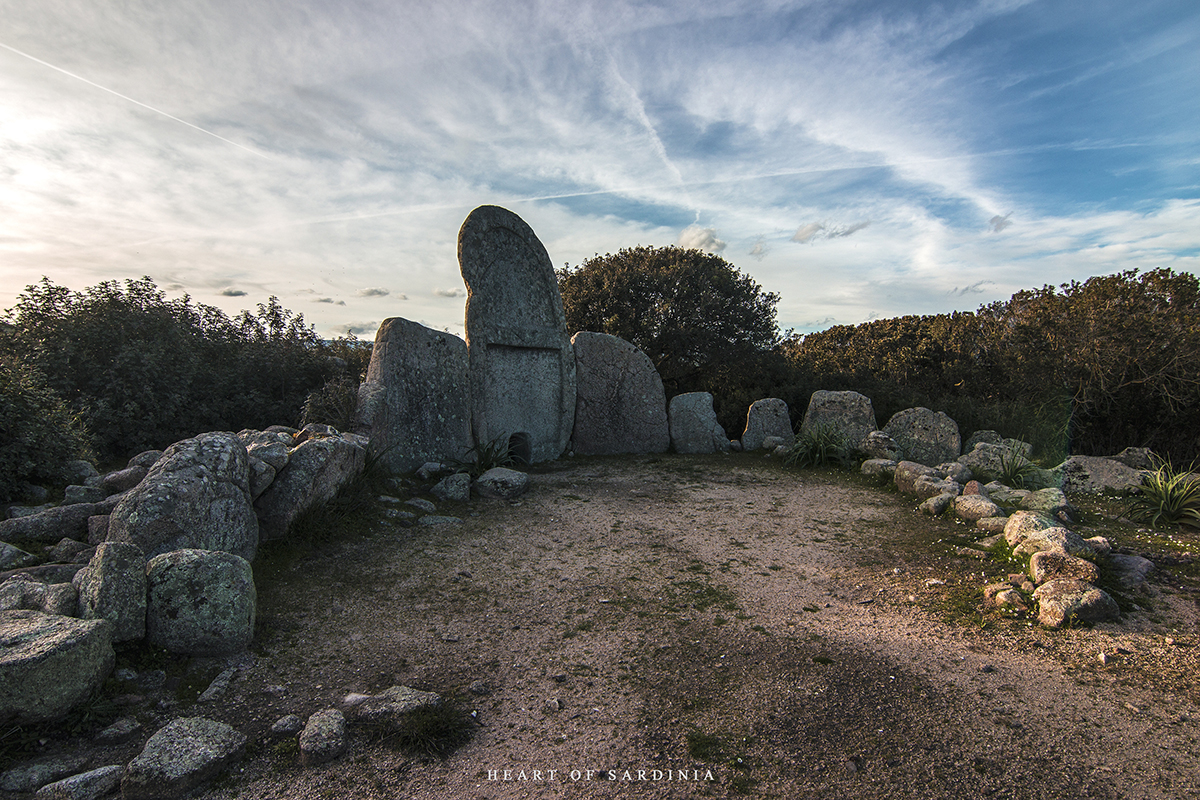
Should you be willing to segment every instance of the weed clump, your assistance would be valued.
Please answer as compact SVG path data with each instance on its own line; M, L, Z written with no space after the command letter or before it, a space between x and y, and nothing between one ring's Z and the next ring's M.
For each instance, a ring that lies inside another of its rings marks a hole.
M802 431L782 457L785 465L801 468L820 467L834 464L847 468L853 465L853 450L845 435L832 426L826 425L817 425Z
M1185 469L1177 469L1168 461L1160 460L1154 470L1146 478L1140 492L1132 501L1128 512L1131 519L1148 522L1154 528L1161 522L1184 524L1200 528L1200 477L1193 473L1194 464Z

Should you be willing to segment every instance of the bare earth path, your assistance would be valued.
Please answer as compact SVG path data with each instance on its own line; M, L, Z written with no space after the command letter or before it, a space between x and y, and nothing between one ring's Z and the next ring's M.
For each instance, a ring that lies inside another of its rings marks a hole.
M241 772L209 789L205 797L352 798L634 797L927 798L1173 798L1200 795L1196 604L1168 594L1156 604L1156 623L1137 615L1116 625L1048 633L1023 622L949 626L931 611L940 593L983 582L980 562L947 556L935 540L962 531L950 522L922 518L902 497L843 478L783 471L778 464L750 455L562 460L533 475L532 491L515 504L482 501L438 512L463 515L463 525L381 529L328 553L300 560L260 596L264 638L253 664L236 682L242 702L223 714L258 743L282 713L309 714L355 693L402 684L459 695L479 719L472 739L445 759L417 759L357 733L349 754L333 764L305 769L264 743L256 745ZM491 693L480 697L466 691L474 681L485 681Z

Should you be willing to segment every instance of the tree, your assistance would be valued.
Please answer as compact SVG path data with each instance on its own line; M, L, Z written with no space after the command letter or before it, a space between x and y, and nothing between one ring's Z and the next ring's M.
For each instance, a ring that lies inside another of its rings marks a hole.
M564 267L557 274L569 331L591 331L612 334L635 344L649 356L664 381L668 396L705 387L708 379L774 347L780 341L776 321L777 294L763 291L756 282L719 256L692 249L641 246L590 258L576 268Z

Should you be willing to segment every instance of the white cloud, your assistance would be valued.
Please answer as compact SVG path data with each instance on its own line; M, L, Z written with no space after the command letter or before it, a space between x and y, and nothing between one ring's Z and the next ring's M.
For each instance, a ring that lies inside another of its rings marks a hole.
M360 297L378 297L390 295L390 290L380 287L360 288L357 293Z
M997 233L1002 231L1013 224L1010 219L1011 214L997 215L988 220L988 225L991 231Z
M716 236L716 229L703 227L697 224L691 224L680 233L677 243L682 249L695 249L710 253L720 253L726 248L727 244Z
M466 296L466 290L460 286L455 288L437 288L433 289L433 293L435 296L453 298Z
M321 304L328 304L335 305L344 306L346 305L345 301L341 300L335 300L330 297L324 297L320 298L316 298L313 302Z
M219 295L226 297L242 297L248 294L246 291L230 287L221 291Z
M816 236L825 230L824 223L814 222L802 226L796 231L790 240L800 243L808 243Z

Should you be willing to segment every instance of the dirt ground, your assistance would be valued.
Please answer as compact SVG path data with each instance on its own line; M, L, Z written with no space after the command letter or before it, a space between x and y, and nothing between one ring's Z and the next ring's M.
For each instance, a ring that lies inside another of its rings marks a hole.
M536 469L530 491L519 500L438 506L464 524L402 528L382 521L372 532L302 556L262 562L259 641L234 685L235 701L201 712L229 722L251 737L248 757L235 772L204 790L204 798L669 798L684 797L877 798L1180 798L1200 795L1200 654L1195 593L1166 569L1119 623L1051 632L1026 619L979 613L981 587L1019 566L955 555L953 548L976 535L954 521L924 518L911 501L845 472L790 471L758 454L562 460ZM268 727L284 713L311 714L354 692L374 693L397 683L440 692L474 715L469 740L445 758L418 756L357 730L349 754L325 766L300 768L292 742L272 740ZM1114 522L1099 532L1121 538Z

